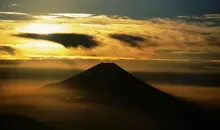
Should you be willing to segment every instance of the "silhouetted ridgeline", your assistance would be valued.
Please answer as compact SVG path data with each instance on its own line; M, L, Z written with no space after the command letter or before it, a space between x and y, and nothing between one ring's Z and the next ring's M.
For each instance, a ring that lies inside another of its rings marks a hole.
M13 115L0 115L0 130L51 130L53 129L43 123L37 121L29 118Z

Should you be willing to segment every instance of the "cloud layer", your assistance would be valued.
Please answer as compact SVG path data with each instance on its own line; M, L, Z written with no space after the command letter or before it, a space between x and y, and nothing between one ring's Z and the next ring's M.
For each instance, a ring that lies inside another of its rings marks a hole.
M199 56L195 59L189 57L194 53L201 54L201 59L205 54L209 55L213 53L217 55L220 50L220 28L219 23L220 21L219 14L209 14L202 16L179 16L173 19L167 18L153 18L142 20L129 19L128 17L113 16L84 14L47 14L39 15L16 13L1 13L1 28L0 42L1 46L6 46L15 49L8 54L15 54L18 50L20 55L16 57L17 59L32 58L57 58L62 59L71 58L94 59L134 59L138 60L161 59L173 59L177 53L188 58L184 59L180 55L179 60L195 60L199 60ZM19 17L19 19L8 19L8 16ZM28 20L22 17L25 16L34 18ZM1 54L1 59L8 58ZM39 49L45 47L44 44L47 45L47 49ZM57 49L59 45L61 49ZM53 51L55 47L57 51ZM178 59L178 55L174 58ZM35 28L34 25L38 25ZM45 32L45 34L39 34ZM51 24L54 26L49 26Z

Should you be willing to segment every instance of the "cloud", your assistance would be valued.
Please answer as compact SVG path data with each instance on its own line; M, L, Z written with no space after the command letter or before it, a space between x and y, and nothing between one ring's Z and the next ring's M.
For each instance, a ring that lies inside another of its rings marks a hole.
M0 52L5 52L11 55L15 55L16 54L16 50L13 48L9 46L0 46Z
M49 15L54 16L56 16L62 18L62 17L65 18L63 17L72 18L82 18L91 17L94 15L92 14L88 14L76 13L72 14L74 13L49 13Z
M155 83L168 84L172 83L172 85L176 85L199 86L216 87L218 87L220 86L220 82L218 76L219 78L220 74L218 73L207 73L203 74L199 73L184 73L166 72L167 73L160 72L156 72L158 73L152 72L153 73L148 72L141 75L140 73L139 78L144 80L145 81L150 81ZM201 66L197 66L198 68Z
M205 18L210 19L219 19L220 21L220 14L207 14L206 13Z
M206 41L207 39L206 43L207 41L208 45L213 46L220 47L220 37L218 36L207 36Z
M41 18L42 15L34 15L34 17L38 17L41 21L27 21L12 23L1 21L2 28L4 28L1 32L3 35L0 42L6 46L7 44L23 53L20 57L21 59L25 58L29 59L33 58L40 59L59 59L57 58L66 59L100 59L104 60L109 59L143 60L158 59L173 59L182 61L203 59L202 57L198 56L191 58L192 54L184 54L184 56L180 56L176 53L173 53L172 50L175 50L179 52L206 52L210 54L215 53L220 51L219 41L220 37L220 27L216 25L218 22L217 18L215 19L205 18L211 16L182 16L175 18L152 18L141 20L130 19L126 17L114 16L82 14L59 14L59 15L72 18L55 17L50 18L56 14L43 14L44 17ZM65 30L51 34L37 34L37 30L33 26L39 23L46 26L51 24L65 28ZM48 48L42 49L40 44L37 43L46 44L48 43ZM34 28L29 32L25 28L31 27L29 25ZM49 49L50 46L54 46L57 51L53 51L53 49ZM161 50L167 50L166 54L158 52ZM56 42L62 45L60 48ZM13 25L13 28L6 28ZM24 29L20 32L18 30ZM45 53L48 51L52 53ZM216 14L215 17L219 17ZM29 45L35 45L33 46L27 46Z
M144 42L145 40L145 39L139 36L135 36L123 34L111 34L108 36L114 39L119 40L123 42L128 44L130 46L135 47L139 47L138 42Z
M205 26L209 27L213 27L220 26L220 14L204 14L206 15L198 16L180 16L176 17L179 19L177 20L181 20L188 23L193 24Z
M89 49L92 48L93 48L99 45L93 38L94 37L84 34L45 34L47 35L41 34L25 33L21 34L19 34L15 35L15 36L27 38L42 40L46 40L54 42L59 43L68 48L71 47L77 47L81 46Z
M33 20L37 19L28 14L24 13L9 12L0 12L0 20Z
M177 16L177 18L184 19L191 19L204 20L208 20L212 19L212 20L216 19L220 19L220 14L204 14L206 15L198 16Z

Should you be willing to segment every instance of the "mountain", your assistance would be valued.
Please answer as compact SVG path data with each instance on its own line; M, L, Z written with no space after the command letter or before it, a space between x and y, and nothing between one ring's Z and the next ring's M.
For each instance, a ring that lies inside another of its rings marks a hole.
M165 105L167 106L175 104L176 105L172 107L176 107L183 108L183 103L185 106L186 102L185 102L165 93L160 91L146 83L140 80L129 73L114 63L101 63L85 71L58 83L46 85L47 87L50 86L57 86L70 89L78 89L93 93L100 94L103 96L119 100L123 100L123 102L137 102L134 104L140 104L144 105L145 103L149 104L150 102L151 106L147 105L149 109L152 105L153 109L157 104L159 109L161 105Z
M36 120L20 116L14 115L0 115L0 130L54 130L45 124L41 122L36 121Z
M45 87L61 87L63 88L80 90L82 93L79 98L82 98L82 101L89 102L100 102L104 104L116 105L127 109L131 109L143 115L147 118L152 120L160 125L161 129L199 129L206 129L212 127L212 122L203 110L193 104L189 103L165 93L140 80L129 73L114 63L101 63L77 75L58 83L46 85Z

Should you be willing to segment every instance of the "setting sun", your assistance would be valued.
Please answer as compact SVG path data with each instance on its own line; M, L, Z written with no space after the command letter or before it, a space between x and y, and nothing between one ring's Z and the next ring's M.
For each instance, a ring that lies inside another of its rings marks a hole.
M28 55L43 55L41 54L46 55L65 55L66 52L65 47L59 44L51 42L43 41L33 41L23 44L19 44L21 45L16 47L18 48L22 48L24 53L26 53Z
M66 31L66 28L64 26L56 24L47 24L37 23L33 23L28 25L27 25L17 29L17 31L22 32L28 33L32 33L45 34L58 33Z

